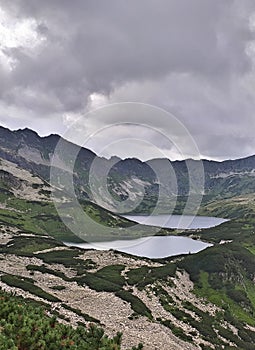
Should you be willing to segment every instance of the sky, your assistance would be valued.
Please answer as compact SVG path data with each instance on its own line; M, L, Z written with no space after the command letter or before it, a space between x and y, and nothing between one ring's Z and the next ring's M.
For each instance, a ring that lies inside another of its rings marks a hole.
M244 157L255 153L255 4L254 0L110 0L14 0L10 1L0 0L0 125L13 129L29 127L43 136L53 133L60 134L73 141L85 145L104 156L137 157L144 160L164 156L174 160L195 155L190 150L195 144L198 155L203 158L219 160Z

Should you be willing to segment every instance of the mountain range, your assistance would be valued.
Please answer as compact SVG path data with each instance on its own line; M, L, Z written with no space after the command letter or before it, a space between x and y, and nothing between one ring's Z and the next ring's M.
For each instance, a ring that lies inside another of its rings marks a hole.
M35 132L27 128L22 130L12 131L6 128L0 127L0 157L10 161L34 173L49 184L51 171L54 168L54 174L58 181L54 183L58 188L70 194L71 186L65 182L65 174L71 173L77 197L82 200L89 200L113 212L149 213L157 206L157 213L168 213L172 211L179 213L184 207L190 194L203 197L203 203L208 203L213 200L225 199L244 194L255 193L255 155L243 159L227 160L222 162L203 160L170 161L169 159L154 159L144 162L134 158L123 160L114 156L110 159L100 158L92 151L69 142L57 135L50 135L46 137L41 137ZM55 160L52 164L53 156ZM125 205L121 207L123 201ZM197 209L195 204L193 209Z

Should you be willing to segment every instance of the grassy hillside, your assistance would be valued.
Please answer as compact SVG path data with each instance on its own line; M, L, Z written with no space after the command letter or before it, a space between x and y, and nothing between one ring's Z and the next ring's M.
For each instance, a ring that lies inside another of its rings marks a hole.
M60 210L65 220L73 224L77 209L76 204L65 198L65 193L51 187L36 176L32 176L28 171L20 175L20 169L16 167L13 163L8 162L8 171L2 171L2 176L0 175L0 224L16 227L25 232L41 235L48 234L59 241L80 242L88 240L103 240L136 238L153 234L153 229L149 227L144 226L135 231L127 230L135 224L89 201L83 200L80 201L80 207L84 213L84 218L88 217L92 219L91 222L97 224L90 226L90 221L86 220L79 237L73 233L72 226L69 228L63 223L51 198L51 193L53 192L58 201L58 210ZM21 176L26 177L26 179L19 178ZM111 229L105 230L106 226Z

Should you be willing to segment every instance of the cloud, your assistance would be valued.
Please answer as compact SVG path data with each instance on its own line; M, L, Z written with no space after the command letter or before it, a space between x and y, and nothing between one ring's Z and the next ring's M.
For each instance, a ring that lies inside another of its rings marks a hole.
M11 126L28 125L42 133L57 132L63 133L64 128L79 116L94 108L110 103L136 101L157 105L176 115L194 137L203 155L210 157L236 157L248 154L255 145L250 135L254 124L254 43L255 3L250 0L239 1L235 0L142 0L138 2L121 0L91 1L46 0L36 2L32 0L14 0L10 2L0 0L0 28L4 35L0 45L0 76L1 80L0 95L0 121L6 121L6 110L12 119ZM104 120L99 120L94 116L92 120L86 119L86 129L104 126ZM130 156L134 155L135 149L122 146L118 154ZM139 137L139 131L132 130L133 136ZM119 134L123 137L123 130L119 130ZM131 129L125 131L128 137ZM48 126L42 124L44 119Z

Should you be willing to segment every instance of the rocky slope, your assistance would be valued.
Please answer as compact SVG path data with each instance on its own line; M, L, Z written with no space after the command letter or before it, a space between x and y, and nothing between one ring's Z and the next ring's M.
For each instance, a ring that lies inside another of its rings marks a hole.
M140 273L141 269L147 269L156 271L166 265L162 263L124 256L116 252L81 251L59 246L41 250L37 236L29 236L30 242L34 240L33 254L27 245L21 250L14 251L10 249L15 241L21 243L27 236L6 226L2 226L0 239L1 247L0 273L1 277L0 287L4 290L13 292L26 298L30 298L49 304L52 310L58 314L59 320L76 325L80 322L87 324L93 321L102 325L107 334L112 336L118 331L123 332L123 349L129 348L143 342L145 350L162 349L191 349L214 349L217 343L221 346L235 344L230 339L219 336L215 340L210 332L222 328L231 334L234 339L239 330L227 320L216 321L223 312L221 308L194 294L193 290L194 286L186 272L181 270L151 281L142 288L137 283L133 284L131 277L135 270ZM63 259L71 252L83 264L84 270L82 275L79 271L78 266ZM113 291L105 282L106 276L101 272L108 270L107 281L115 280ZM136 300L131 303L120 294L121 289ZM112 275L116 266L123 267L120 274ZM82 278L87 274L91 277L88 284ZM211 321L213 325L211 330L204 331ZM39 287L39 291L46 292L46 294L36 291L33 286ZM96 276L100 276L101 284L99 286ZM49 246L55 243L49 240ZM122 286L121 276L125 282ZM49 296L56 298L53 302Z
M0 157L10 161L38 175L44 180L48 182L50 178L50 167L53 155L55 151L55 158L54 164L59 170L55 170L58 178L60 188L69 190L68 186L64 181L65 177L63 173L72 171L77 197L84 199L89 199L110 210L117 212L121 210L120 202L129 199L130 211L135 212L149 212L158 200L159 192L161 201L158 210L162 212L174 209L170 202L177 200L180 205L174 210L178 212L183 208L190 190L204 194L204 201L209 201L213 199L228 198L238 195L254 193L255 189L254 181L255 169L255 156L243 159L218 162L204 160L199 162L192 160L171 162L166 159L155 159L145 162L135 159L122 160L114 156L109 160L97 157L94 153L87 149L79 147L63 139L57 135L51 135L47 137L41 137L34 132L28 129L13 131L0 127ZM194 172L191 183L188 179L190 168ZM197 186L192 182L196 181L203 183L204 174L204 187ZM54 148L61 142L61 148L57 152ZM93 188L91 188L90 177L93 172ZM202 168L202 173L197 170ZM91 169L93 163L93 171Z

